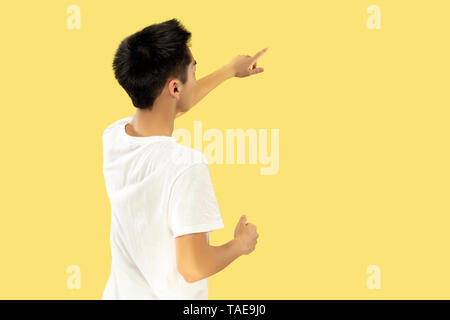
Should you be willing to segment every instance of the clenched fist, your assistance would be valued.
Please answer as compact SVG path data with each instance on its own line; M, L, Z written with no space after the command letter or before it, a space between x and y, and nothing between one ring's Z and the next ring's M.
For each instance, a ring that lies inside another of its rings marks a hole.
M247 220L246 215L242 215L240 219L235 228L234 238L239 247L242 254L249 254L254 250L257 243L257 239L259 235L256 231L256 226L253 224L245 221Z

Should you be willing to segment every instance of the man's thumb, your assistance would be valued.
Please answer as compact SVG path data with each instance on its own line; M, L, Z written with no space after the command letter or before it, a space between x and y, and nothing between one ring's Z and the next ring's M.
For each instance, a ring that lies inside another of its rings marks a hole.
M240 222L245 222L247 218L245 214L243 215L242 215L240 220L242 221Z

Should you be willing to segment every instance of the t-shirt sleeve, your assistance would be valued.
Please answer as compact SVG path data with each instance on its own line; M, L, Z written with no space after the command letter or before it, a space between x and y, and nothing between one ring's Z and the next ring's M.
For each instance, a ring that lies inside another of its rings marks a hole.
M169 198L168 211L168 223L174 238L186 234L212 231L224 227L214 190L210 176L209 167L207 163L196 163L183 170L175 179L172 185Z

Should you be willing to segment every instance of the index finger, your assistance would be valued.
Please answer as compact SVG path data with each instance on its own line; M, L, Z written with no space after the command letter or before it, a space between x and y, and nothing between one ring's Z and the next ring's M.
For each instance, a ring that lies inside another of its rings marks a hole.
M265 48L257 53L252 57L252 62L256 61L260 56L268 50L268 46L267 48Z

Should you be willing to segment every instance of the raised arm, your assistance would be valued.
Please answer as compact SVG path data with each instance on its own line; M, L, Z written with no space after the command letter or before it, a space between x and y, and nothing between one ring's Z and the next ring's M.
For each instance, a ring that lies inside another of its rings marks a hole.
M197 81L194 87L194 97L191 105L189 106L189 110L208 94L212 90L218 86L219 84L228 79L234 77L232 66L228 65L225 65L212 73L198 80ZM187 112L187 111L183 112L179 112L175 115L177 117Z
M227 64L210 74L198 80L194 88L194 97L192 103L189 107L189 110L221 83L227 79L235 77L241 78L260 73L265 70L261 67L257 67L257 60L262 54L266 52L268 48L265 48L257 53L253 56L245 55L239 55L234 58ZM175 117L178 117L186 112L178 112Z

